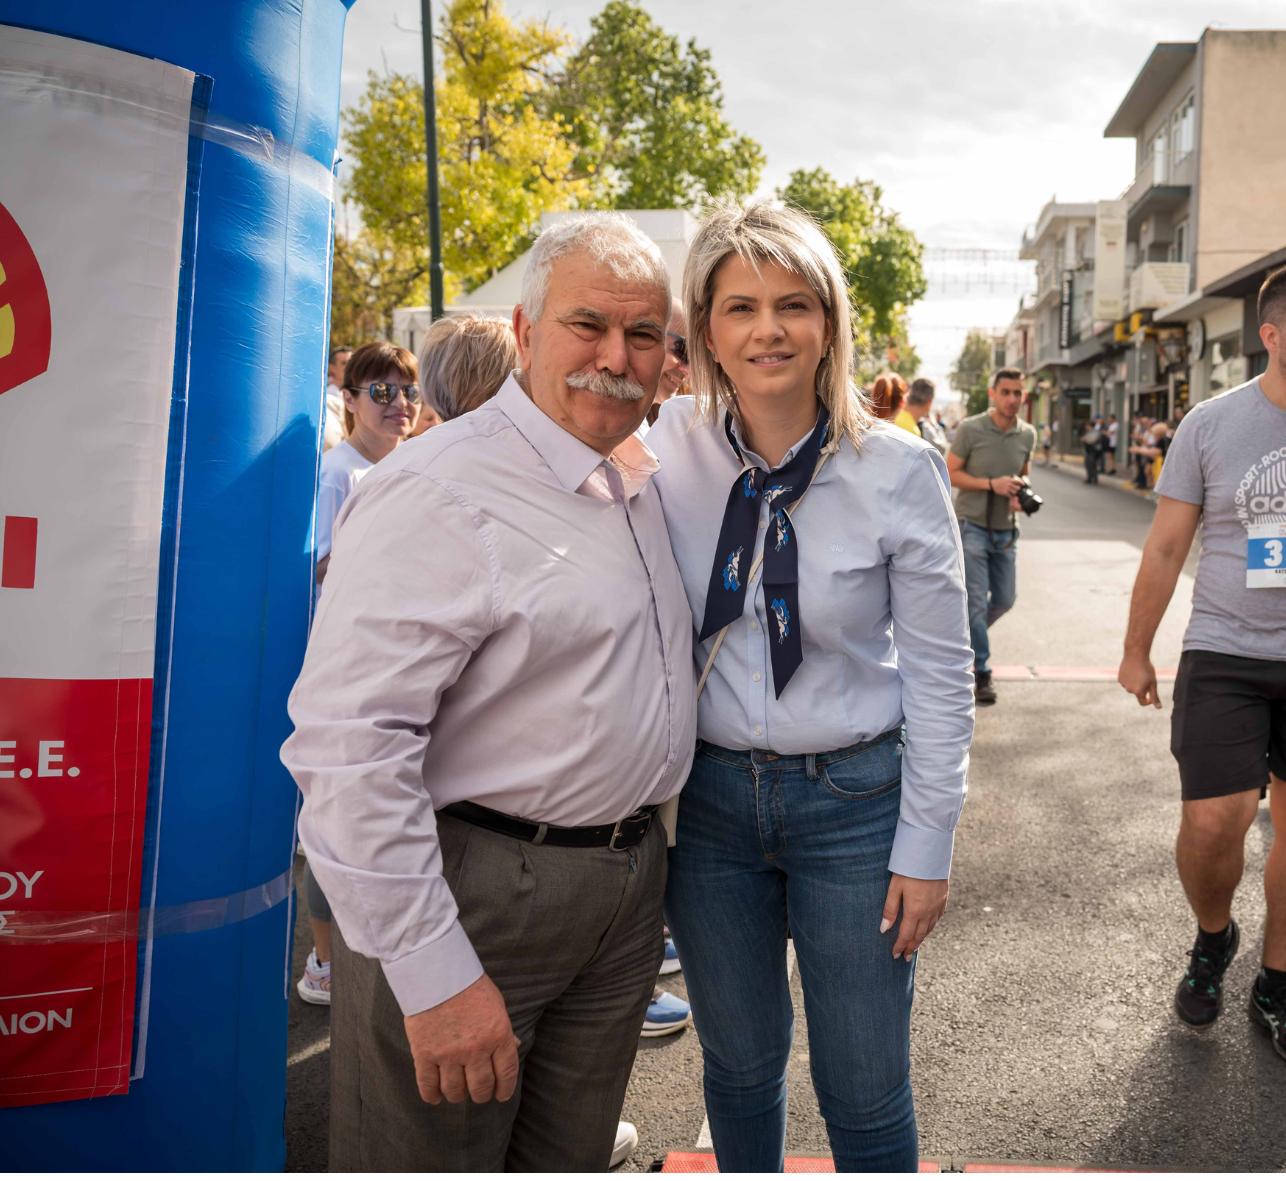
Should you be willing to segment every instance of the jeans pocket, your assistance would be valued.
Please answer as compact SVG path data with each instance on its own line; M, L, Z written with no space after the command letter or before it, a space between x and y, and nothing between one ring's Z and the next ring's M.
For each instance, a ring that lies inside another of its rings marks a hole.
M898 787L901 782L901 757L902 743L895 736L879 744L820 767L822 785L835 797L846 800L867 800L881 795Z

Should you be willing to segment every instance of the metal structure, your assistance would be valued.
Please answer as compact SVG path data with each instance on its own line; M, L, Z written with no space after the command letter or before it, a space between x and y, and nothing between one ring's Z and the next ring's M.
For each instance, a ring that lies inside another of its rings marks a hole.
M441 224L433 51L433 29L430 0L421 0L424 86L427 196L430 248L430 304L432 321L436 321L444 316L444 288L441 233Z

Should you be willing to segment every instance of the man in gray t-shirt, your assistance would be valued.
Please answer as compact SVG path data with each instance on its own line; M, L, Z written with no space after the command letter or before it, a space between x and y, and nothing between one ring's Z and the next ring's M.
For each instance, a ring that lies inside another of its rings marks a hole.
M1171 748L1179 767L1183 804L1176 859L1181 880L1198 922L1197 940L1174 1000L1177 1016L1189 1026L1209 1026L1221 1014L1223 977L1240 941L1230 906L1244 866L1244 838L1267 791L1279 843L1286 832L1286 267L1268 277L1259 295L1260 336L1270 355L1264 375L1197 406L1183 420L1168 449L1157 486L1158 506L1135 583L1119 681L1143 705L1161 705L1149 649L1200 524L1203 532L1191 614L1174 689ZM1286 1056L1286 850L1279 846L1268 859L1264 882L1267 905L1262 968L1251 990L1250 1017L1269 1029L1276 1051Z

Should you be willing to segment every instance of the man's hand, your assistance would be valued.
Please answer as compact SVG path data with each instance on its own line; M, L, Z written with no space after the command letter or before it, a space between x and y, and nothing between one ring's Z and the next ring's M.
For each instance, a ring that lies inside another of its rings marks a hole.
M1147 655L1132 655L1127 653L1122 660L1118 673L1118 681L1120 685L1135 696L1141 706L1153 705L1158 709L1163 708L1159 695L1157 675L1153 663Z
M463 1102L467 1094L476 1103L507 1101L515 1092L519 1066L517 1051L519 1040L513 1033L502 994L485 974L466 989L435 1007L403 1018L415 1065L418 1088L423 1101L436 1105L444 1098L451 1103Z
M990 487L997 495L1007 497L1016 497L1019 488L1026 482L1017 476L1003 476L990 479Z
M881 933L889 930L897 919L900 909L902 917L892 954L894 958L904 955L908 962L945 912L949 891L949 879L927 880L907 877L894 873L891 878L880 927Z

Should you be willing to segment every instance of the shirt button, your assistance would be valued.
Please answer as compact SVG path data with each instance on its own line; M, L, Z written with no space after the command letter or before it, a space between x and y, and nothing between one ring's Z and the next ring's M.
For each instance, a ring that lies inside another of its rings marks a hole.
M761 727L757 726L754 729L754 733L757 737L762 735L762 731Z
M758 683L761 679L761 675L758 671L753 674L753 680Z
M751 631L757 631L758 628L757 621L758 620L752 619L749 626Z

